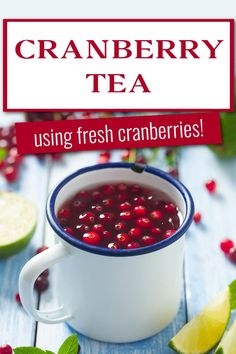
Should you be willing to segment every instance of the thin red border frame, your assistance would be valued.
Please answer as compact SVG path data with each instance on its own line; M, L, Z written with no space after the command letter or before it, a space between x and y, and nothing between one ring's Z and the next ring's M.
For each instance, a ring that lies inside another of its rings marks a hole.
M63 112L68 111L75 112L79 111L98 112L159 112L171 111L176 112L202 112L217 111L234 112L234 19L3 19L3 111L6 112ZM8 108L7 101L7 53L7 26L8 22L228 22L230 26L230 109L193 109L195 108L187 109L169 109L163 108L153 109L139 109L135 108L125 109L121 108L107 109L76 108L72 109L71 108L37 109L17 109Z

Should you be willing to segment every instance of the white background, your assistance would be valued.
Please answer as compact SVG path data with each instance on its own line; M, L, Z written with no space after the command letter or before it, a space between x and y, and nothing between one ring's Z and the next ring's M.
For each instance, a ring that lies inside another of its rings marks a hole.
M43 0L39 1L25 0L7 0L1 1L0 12L2 18L61 18L73 18L77 17L86 18L113 18L154 18L152 17L161 18L236 18L236 4L235 0L199 0L197 1L183 0L178 1L174 0L121 0L117 1L103 0L88 0L84 1L76 0ZM11 114L17 119L18 114ZM2 96L2 85L0 91L0 96ZM0 115L10 114L1 112ZM0 61L3 60L1 56Z

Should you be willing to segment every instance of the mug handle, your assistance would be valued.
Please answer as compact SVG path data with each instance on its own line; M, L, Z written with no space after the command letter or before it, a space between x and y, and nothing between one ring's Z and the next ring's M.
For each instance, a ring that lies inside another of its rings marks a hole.
M61 306L53 310L45 311L41 311L37 310L35 306L34 291L34 284L38 276L45 270L49 267L55 264L59 261L65 257L69 255L69 251L68 251L61 242L55 245L35 256L26 263L22 270L20 274L19 281L19 289L20 297L23 307L34 317L36 321L39 321L50 324L63 322L73 317L69 314L65 313L63 306Z

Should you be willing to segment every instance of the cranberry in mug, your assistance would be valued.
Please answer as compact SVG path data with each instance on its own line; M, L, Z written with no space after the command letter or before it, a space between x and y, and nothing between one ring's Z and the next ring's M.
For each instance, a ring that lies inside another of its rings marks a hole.
M172 236L180 225L180 214L176 205L163 193L155 189L151 189L141 185L124 183L111 183L101 185L88 189L80 190L71 198L64 203L59 210L57 216L60 224L67 233L85 243L96 246L113 249L133 249L152 245Z

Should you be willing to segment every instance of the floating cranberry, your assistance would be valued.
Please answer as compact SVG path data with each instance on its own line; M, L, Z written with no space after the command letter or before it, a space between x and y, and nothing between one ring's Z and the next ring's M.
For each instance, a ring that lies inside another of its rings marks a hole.
M145 204L145 200L146 200L144 196L138 196L134 198L133 201L135 205L144 205Z
M102 213L104 209L102 205L98 204L94 205L92 205L91 208L91 210L97 213Z
M101 233L104 240L110 239L112 235L113 234L109 231L107 230L103 230L105 231L101 231L103 232Z
M166 203L164 209L165 207L165 211L169 213L175 213L176 211L176 206L172 203Z
M172 235L177 231L172 229L170 230L166 230L163 236L164 236L165 240L166 239L172 236Z
M68 227L69 228L64 228L64 231L69 234L72 235L74 234L72 229Z
M48 277L46 277L40 275L36 280L34 286L34 287L39 293L43 292L47 290L49 286L49 282L47 278Z
M122 211L126 211L131 209L131 204L130 203L126 201L126 202L120 204L119 209Z
M214 193L216 190L216 185L217 187L216 182L216 181L212 179L212 180L207 181L205 184L205 186L209 193Z
M196 223L200 223L202 218L202 215L198 212L196 212L193 217L194 222Z
M106 246L111 249L119 249L120 247L117 243L113 242L110 243Z
M92 200L97 201L101 200L102 196L102 193L100 191L94 190L96 191L93 191L91 195L92 199Z
M127 201L128 197L128 194L125 192L121 192L117 194L117 199L121 202L123 202Z
M152 223L150 219L146 217L141 217L143 218L138 218L136 222L137 226L142 228L146 228L144 229L151 227L152 225Z
M18 177L18 172L16 167L14 166L7 166L8 167L4 168L4 171L3 172L4 176L8 182L12 183L16 181Z
M86 200L89 198L89 194L88 191L84 190L79 191L76 195L76 198L80 200Z
M127 224L125 222L121 221L120 222L116 222L114 226L115 230L120 231L125 231L127 228Z
M115 189L113 185L106 185L102 187L102 193L106 194L104 195L109 195L109 196L113 194L115 191Z
M92 245L98 245L100 243L100 239L101 239L99 234L98 233L94 231L89 231L91 232L84 233L82 239L85 243Z
M220 246L221 249L226 255L229 254L230 250L234 247L234 242L230 239L225 239L221 241Z
M3 344L0 348L0 354L12 354L13 352L12 347L10 345L6 344L4 346Z
M108 208L112 208L114 204L114 203L113 199L109 198L105 199L104 200L103 198L102 203L104 206L104 207Z
M157 241L155 237L147 235L143 236L140 240L141 245L144 246L148 246L156 243Z
M95 224L94 226L93 224L92 230L97 232L101 232L105 230L104 229L103 225L99 224Z
M21 301L21 299L19 293L16 293L15 298L16 302L20 305L22 304Z
M131 184L130 191L130 192L134 194L138 194L142 193L142 189L140 185L136 184L132 185Z
M90 226L85 224L79 224L75 226L75 229L76 233L81 233L79 234L83 233L91 231L90 230Z
M146 215L147 211L146 207L142 205L141 205L134 207L133 211L135 215L139 216L143 216Z
M107 224L108 223L109 223L114 220L114 214L109 212L106 212L99 215L99 217L100 221Z
M151 218L155 220L156 221L161 220L163 217L163 212L159 210L153 210L150 214Z
M39 248L35 251L35 254L38 254L45 251L50 247L47 246L43 246Z
M140 247L140 244L137 242L132 242L128 243L128 244L126 248L129 249L135 249Z
M87 204L85 201L80 200L76 199L75 201L74 199L73 205L73 209L78 212L80 212L84 210L86 208Z
M152 229L151 227L151 233L156 236L160 236L161 234L161 229L157 227L153 227Z
M142 233L141 229L137 228L132 228L131 230L130 228L129 235L132 239L139 239L142 235Z
M63 208L59 210L58 215L59 218L64 218L66 219L70 218L71 214L71 210L70 212L69 208Z
M79 218L81 222L90 223L94 223L95 221L95 214L91 212L87 211L88 212L85 212L81 214L80 214Z
M231 262L235 264L236 264L236 248L234 247L232 247L229 252L228 256Z
M129 234L124 233L120 233L116 235L115 239L116 243L117 243L123 248L125 248L129 242L130 240L129 236L127 235Z
M128 188L126 184L125 183L121 183L117 185L117 189L119 192L123 192L127 191Z
M109 161L111 157L110 152L108 151L104 151L106 152L101 152L99 155L98 163L101 164L109 162Z
M127 211L129 210L122 212L120 214L120 218L123 220L131 220L132 219L132 215L131 211Z

